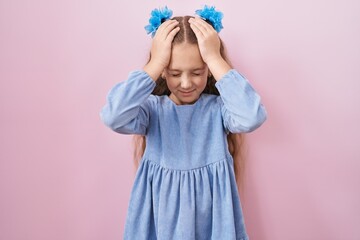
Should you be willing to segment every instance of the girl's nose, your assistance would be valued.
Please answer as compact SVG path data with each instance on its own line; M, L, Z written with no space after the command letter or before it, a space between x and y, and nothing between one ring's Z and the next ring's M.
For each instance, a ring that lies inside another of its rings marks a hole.
M182 76L181 83L181 88L184 89L190 89L192 85L191 80L188 76L184 76L183 78Z

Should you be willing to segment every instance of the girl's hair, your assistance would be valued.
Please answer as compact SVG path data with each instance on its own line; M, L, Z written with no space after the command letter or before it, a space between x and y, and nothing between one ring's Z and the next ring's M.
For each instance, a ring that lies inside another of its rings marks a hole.
M244 134L237 134L229 133L227 137L229 151L233 158L234 162L234 169L236 180L239 190L243 191L244 181L245 156L244 151L245 149ZM184 42L192 44L197 44L197 40L196 36L192 30L188 21L191 16L186 16L182 17L174 17L173 19L178 20L180 29L174 38L173 45L179 44ZM134 161L136 168L138 167L141 159L144 153L146 145L146 141L145 136L138 135L134 135L133 141L134 143ZM170 95L171 93L167 86L166 80L160 76L156 82L156 86L151 94L160 96L163 95ZM215 85L216 81L214 77L210 73L207 80L207 84L203 92L209 94L220 95ZM232 66L227 56L224 45L220 38L220 51L221 55L230 66Z

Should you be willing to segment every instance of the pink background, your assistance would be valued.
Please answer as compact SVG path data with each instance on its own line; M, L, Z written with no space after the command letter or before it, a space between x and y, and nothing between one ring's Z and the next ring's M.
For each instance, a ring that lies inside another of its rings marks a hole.
M95 1L0 0L0 7L0 188L0 240L108 240L122 239L123 226L134 173L132 162L131 136L119 135L106 128L99 119L99 112L104 103L107 92L114 84L125 79L129 71L140 68L146 61L151 41L143 29L153 8L167 4L176 15L191 14L205 3L214 4L225 13L221 35L229 50L231 59L238 70L245 74L260 94L269 114L267 122L255 132L248 134L248 157L245 193L242 199L247 229L252 240L355 240L360 239L360 140L360 93L360 2L356 0L330 0L217 1Z

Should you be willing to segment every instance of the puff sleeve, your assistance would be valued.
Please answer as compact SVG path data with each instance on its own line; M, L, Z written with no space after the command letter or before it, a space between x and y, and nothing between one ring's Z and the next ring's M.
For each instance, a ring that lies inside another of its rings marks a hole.
M106 103L100 111L100 117L104 124L117 133L128 134L134 134L145 135L149 124L149 117L151 105L150 100L151 93L155 87L155 83L147 73L143 71L134 71L129 74L128 79L115 85L108 93Z
M228 133L229 132L235 133L250 132L260 127L267 117L267 113L258 94L250 84L247 79L235 70L233 68L221 78L215 85L221 95L217 99L219 104L220 104L224 127Z

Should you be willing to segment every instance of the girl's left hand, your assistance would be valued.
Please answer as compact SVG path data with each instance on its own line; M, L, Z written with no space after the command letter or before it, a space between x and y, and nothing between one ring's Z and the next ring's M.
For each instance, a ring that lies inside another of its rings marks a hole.
M198 45L201 56L203 60L207 65L210 71L216 80L220 80L231 68L231 66L225 60L222 56L220 52L220 48L221 44L218 34L214 28L209 24L200 18L196 17L194 18L190 18L189 21L191 29L193 30L196 36L198 41Z
M218 34L214 28L212 26L202 19L198 17L194 17L196 18L190 18L189 20L190 26L194 32L197 38L198 42L199 50L204 62L208 64L212 61L219 60L217 59L222 59L220 52L220 40Z

